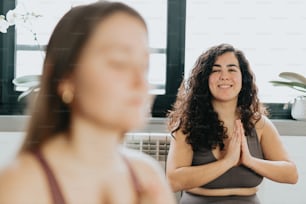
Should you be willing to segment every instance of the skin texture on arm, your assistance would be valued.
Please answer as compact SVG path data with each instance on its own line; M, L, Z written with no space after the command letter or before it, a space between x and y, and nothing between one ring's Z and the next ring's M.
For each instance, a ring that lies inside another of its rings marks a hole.
M297 183L298 179L298 174L296 166L290 159L281 141L279 134L274 126L271 121L267 118L263 116L260 122L264 124L261 131L260 140L261 145L265 159L265 160L252 157L250 154L242 126L240 128L240 134L242 138L241 149L241 163L243 164L264 177L276 182L293 184Z
M218 177L224 173L229 169L234 166L238 164L239 159L240 155L240 149L239 147L241 142L239 137L234 137L230 139L229 146L224 157L224 158L208 164L196 166L191 166L192 163L193 151L190 145L186 143L185 139L186 137L181 131L175 132L175 139L172 139L168 155L167 164L167 176L169 181L172 188L174 192L195 188L201 186L213 180Z

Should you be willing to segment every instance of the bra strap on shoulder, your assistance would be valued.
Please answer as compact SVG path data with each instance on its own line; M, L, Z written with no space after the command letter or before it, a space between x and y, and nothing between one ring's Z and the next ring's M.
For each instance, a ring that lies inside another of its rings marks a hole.
M65 201L59 186L53 173L50 167L44 157L39 148L35 150L32 151L32 152L35 158L37 159L46 175L49 185L50 192L52 197L53 201L54 204L65 204Z

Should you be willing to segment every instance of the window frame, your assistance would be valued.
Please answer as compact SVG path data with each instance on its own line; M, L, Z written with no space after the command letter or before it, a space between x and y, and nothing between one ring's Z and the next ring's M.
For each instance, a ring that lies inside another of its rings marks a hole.
M167 21L167 37L166 60L166 72L165 95L156 95L151 112L153 117L165 117L168 111L171 107L176 98L176 94L181 82L184 78L185 56L185 35L186 13L186 0L168 0L168 4L167 13L168 16Z
M15 69L15 58L16 36L14 27L9 27L6 34L0 34L0 80L1 78L0 85L0 115L7 115L22 114L22 110L23 110L25 106L24 102L18 103L17 98L21 92L15 91L12 81L14 79ZM0 5L0 14L4 14L11 9L15 8L16 4L15 0L4 0Z

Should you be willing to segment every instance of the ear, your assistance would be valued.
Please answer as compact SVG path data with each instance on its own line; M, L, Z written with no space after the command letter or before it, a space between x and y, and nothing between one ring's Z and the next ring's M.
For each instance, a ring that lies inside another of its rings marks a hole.
M73 80L70 78L66 78L61 80L60 81L58 85L57 92L60 98L61 97L62 97L64 92L68 91L72 93L73 95L75 91L73 90L75 90Z

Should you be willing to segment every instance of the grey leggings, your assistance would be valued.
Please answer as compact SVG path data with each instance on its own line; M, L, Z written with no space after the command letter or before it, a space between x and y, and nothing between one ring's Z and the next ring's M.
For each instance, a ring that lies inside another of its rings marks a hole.
M260 202L256 194L249 196L203 196L192 194L187 192L183 192L182 196L179 203L182 204L260 204Z

